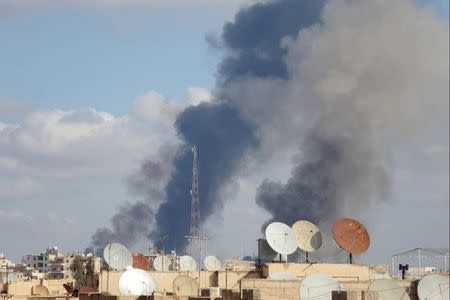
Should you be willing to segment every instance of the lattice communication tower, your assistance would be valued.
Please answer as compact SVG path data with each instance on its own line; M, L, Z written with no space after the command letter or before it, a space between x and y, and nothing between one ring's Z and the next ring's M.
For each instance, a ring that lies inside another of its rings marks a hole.
M193 155L192 176L191 199L191 221L189 235L197 237L200 234L199 230L200 224L200 209L199 190L198 167L198 152L197 147L195 144L192 148ZM196 239L189 239L189 247L191 255L195 257L199 249L199 241Z

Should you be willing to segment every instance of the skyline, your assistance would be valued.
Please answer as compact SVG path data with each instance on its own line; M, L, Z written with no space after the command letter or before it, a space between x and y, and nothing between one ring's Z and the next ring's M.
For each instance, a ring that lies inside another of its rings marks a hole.
M0 139L0 231L7 240L15 241L0 248L6 256L17 259L31 249L47 247L50 239L64 249L89 246L91 236L98 227L110 227L109 221L117 208L143 199L145 190L133 188L129 181L137 180L143 162L171 154L167 147L181 144L173 124L185 107L215 100L217 67L224 55L224 51L213 47L206 41L219 36L224 21L232 19L241 2L235 2L231 7L221 2L208 8L208 15L201 11L201 1L191 7L178 7L175 3L162 8L142 5L139 1L127 11L115 11L118 1L104 2L114 6L92 7L83 5L53 6L50 1L43 1L41 7L11 8L11 1L2 1L0 8L8 7L14 13L0 13L0 39L6 42L0 54ZM414 137L398 144L392 141L393 137L377 139L378 150L388 152L387 168L393 175L389 200L368 203L364 213L357 214L368 227L373 239L373 246L361 260L387 261L388 254L423 246L439 247L448 245L448 108L448 94L434 96L443 101L444 109L430 122L428 114L424 113L424 122L416 125L424 131L419 138ZM221 255L254 254L256 239L260 237L260 226L270 217L269 213L255 203L257 188L266 179L284 183L290 176L298 145L267 156L267 164L258 167L258 161L250 162L248 170L240 170L233 179L223 183L223 194L229 199L223 209L210 217L204 225L205 233L216 227L217 240L206 249ZM415 221L409 228L400 217L406 211ZM448 26L448 15L442 14L435 21ZM168 165L161 182L155 182L160 188L171 172ZM405 245L399 245L395 231L405 237ZM148 241L140 241L135 250L146 249ZM250 227L242 228L242 223L233 221L245 218ZM445 12L445 1L440 1L436 7ZM433 236L436 227L440 229L441 236ZM27 236L24 240L16 241L15 236ZM394 150L387 149L387 144L396 145ZM240 237L235 237L235 232L242 232ZM202 161L202 148L198 157ZM153 209L161 203L154 202ZM418 245L425 240L426 245Z

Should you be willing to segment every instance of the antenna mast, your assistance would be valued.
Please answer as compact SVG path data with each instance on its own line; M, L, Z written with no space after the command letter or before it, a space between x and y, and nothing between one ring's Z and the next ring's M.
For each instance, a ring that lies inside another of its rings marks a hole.
M200 218L199 192L198 175L198 158L197 147L195 144L192 148L193 156L192 176L191 199L191 220L189 236L199 236ZM189 239L189 246L191 254L192 255L197 252L198 244L198 240L194 239Z

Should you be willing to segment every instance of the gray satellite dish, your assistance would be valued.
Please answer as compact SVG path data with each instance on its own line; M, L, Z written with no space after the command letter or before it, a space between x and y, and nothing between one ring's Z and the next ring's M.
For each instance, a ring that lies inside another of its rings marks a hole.
M162 271L166 272L170 270L171 268L171 262L169 258L167 256L163 255L160 255L156 257L153 262L153 268L157 271Z
M118 270L125 270L129 266L133 266L133 260L131 254L126 247L119 243L110 243L105 247L103 252L103 256L106 262L110 268Z
M297 248L297 239L293 230L287 225L283 223L279 222L273 222L266 227L265 233L267 241L274 251L282 255L288 255L294 253Z
M320 273L315 273L305 277L301 283L299 287L300 299L305 300L332 300L332 291L341 291L343 290L337 280L326 274Z
M122 296L147 296L152 295L156 288L156 283L152 277L145 271L140 269L130 268L122 274L119 280L119 291Z
M197 269L197 264L195 260L192 256L186 255L180 257L179 264L180 271L196 271Z
M299 220L291 226L297 238L298 243L298 247L302 250L306 252L313 252L318 250L322 244L322 238L321 233L318 227L312 223L308 221L304 220Z
M422 300L446 300L450 299L449 289L450 287L449 282L450 278L437 274L432 274L424 276L420 280L417 288L419 299Z
M180 296L197 296L198 294L199 285L195 279L189 276L185 275L179 275L174 279L173 284L173 288L175 295Z
M204 264L206 269L209 271L217 271L221 269L221 263L219 259L215 256L206 256L204 260Z
M368 288L368 292L376 292L379 299L392 300L409 300L410 298L404 287L403 287L397 282L391 279L378 279L371 282Z
M282 272L275 272L269 275L267 279L270 280L296 280L297 278L295 274L289 272L285 272L281 271Z

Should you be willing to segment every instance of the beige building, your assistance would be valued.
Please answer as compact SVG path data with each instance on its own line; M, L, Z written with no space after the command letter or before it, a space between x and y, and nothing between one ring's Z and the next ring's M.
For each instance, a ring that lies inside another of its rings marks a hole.
M56 247L48 247L45 252L34 255L27 255L22 258L22 261L25 265L26 269L25 276L36 279L46 278L53 279L60 279L73 280L72 271L71 273L70 267L75 257L80 256L86 260L91 257L94 261L95 271L99 273L101 265L101 258L90 254L86 255L77 251L72 252L66 255Z

